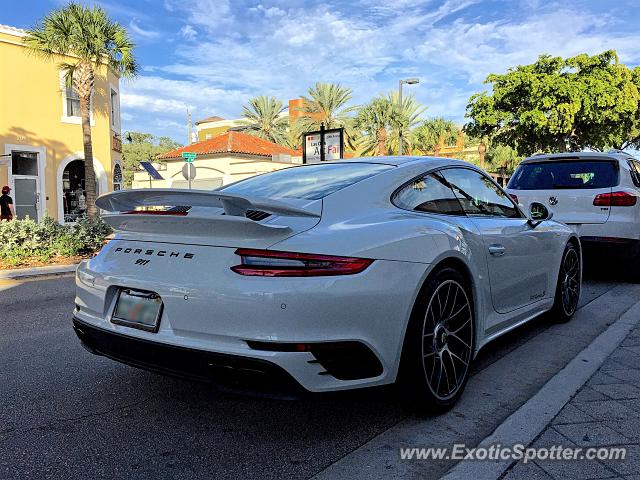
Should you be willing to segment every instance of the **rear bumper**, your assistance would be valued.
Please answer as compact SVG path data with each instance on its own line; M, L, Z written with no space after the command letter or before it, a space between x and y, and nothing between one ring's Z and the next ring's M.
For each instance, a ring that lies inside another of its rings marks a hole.
M79 265L76 278L77 290L74 315L77 319L98 329L154 343L266 361L280 367L308 391L323 392L367 387L393 383L396 377L406 325L419 287L430 269L428 264L378 260L360 274L331 277L287 278L244 277L231 271L230 266L237 261L232 252L218 252L209 247L189 246L189 251L204 260L185 265L170 257L164 262L153 260L144 267L136 266L134 259L121 260L103 253ZM162 297L163 309L157 332L148 332L114 323L112 317L119 290L125 287L155 292ZM311 348L293 351L284 348L261 348L260 344L310 344ZM330 349L316 346L330 343ZM123 361L131 363L132 359L126 357Z
M128 365L163 374L200 381L210 382L236 389L249 390L273 394L290 394L299 395L307 392L298 382L281 367L265 360L164 344L125 335L95 327L74 317L73 328L84 347L92 353L110 358Z

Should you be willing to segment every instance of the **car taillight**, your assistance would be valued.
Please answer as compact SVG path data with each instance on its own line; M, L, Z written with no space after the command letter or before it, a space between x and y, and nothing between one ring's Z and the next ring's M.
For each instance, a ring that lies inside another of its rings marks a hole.
M132 210L128 211L125 211L121 214L130 215L147 215L168 216L186 216L188 212L186 211L164 210Z
M332 276L357 274L366 269L374 260L369 259L288 252L248 249L239 248L235 253L241 257L241 263L230 268L235 272L242 275L252 276L285 277Z
M616 192L599 194L594 198L593 205L596 206L634 206L637 201L637 197L627 192L621 191Z
M517 195L510 193L509 195L513 201L517 204L519 204L519 201Z

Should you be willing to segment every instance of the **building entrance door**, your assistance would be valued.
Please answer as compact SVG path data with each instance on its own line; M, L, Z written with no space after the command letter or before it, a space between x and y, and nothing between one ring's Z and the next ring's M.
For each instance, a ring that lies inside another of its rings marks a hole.
M13 192L16 215L18 219L23 219L27 216L36 221L40 221L40 189L38 173L38 154L34 152L12 151L12 164L11 172L13 180L14 191Z
M39 197L39 183L37 177L20 177L14 176L14 205L17 218L22 219L28 217L36 221L39 221L38 209Z

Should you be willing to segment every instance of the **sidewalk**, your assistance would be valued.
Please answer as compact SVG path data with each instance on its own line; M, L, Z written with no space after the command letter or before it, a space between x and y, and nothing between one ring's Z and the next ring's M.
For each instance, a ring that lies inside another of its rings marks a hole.
M0 279L14 279L44 275L55 275L72 272L74 272L79 264L72 264L68 265L55 265L38 267L28 268L22 268L7 270L0 270Z
M598 370L547 426L532 444L535 448L559 445L566 447L601 447L618 446L627 448L626 458L622 460L555 460L520 462L512 466L501 478L506 480L525 479L598 479L602 478L627 479L640 479L640 326L636 326L606 360Z

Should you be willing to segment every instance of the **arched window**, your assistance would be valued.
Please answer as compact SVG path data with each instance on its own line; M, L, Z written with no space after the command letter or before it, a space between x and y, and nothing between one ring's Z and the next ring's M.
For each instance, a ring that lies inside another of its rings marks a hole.
M64 222L74 222L82 215L86 212L85 179L84 162L81 158L70 162L64 169L62 178L63 196Z
M117 162L114 166L113 171L113 191L117 191L122 189L123 187L123 176L122 171L120 166Z

